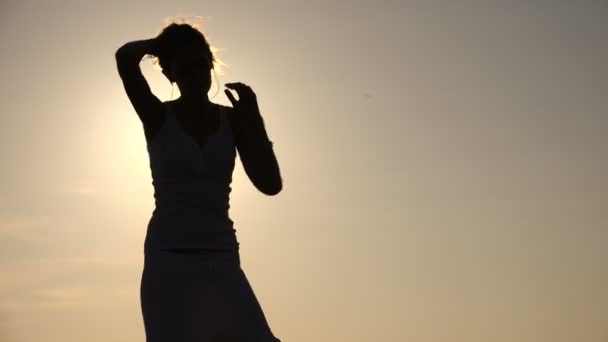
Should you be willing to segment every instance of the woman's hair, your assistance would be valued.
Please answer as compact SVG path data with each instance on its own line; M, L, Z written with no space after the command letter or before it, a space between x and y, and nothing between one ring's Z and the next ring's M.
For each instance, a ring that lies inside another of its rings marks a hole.
M153 60L153 64L158 66L162 69L168 69L176 54L180 49L192 47L195 48L202 48L208 56L210 63L209 70L213 70L220 69L223 64L217 57L215 53L217 50L209 44L199 24L192 23L188 20L181 17L176 17L167 19L165 26L157 36L159 43L159 51Z

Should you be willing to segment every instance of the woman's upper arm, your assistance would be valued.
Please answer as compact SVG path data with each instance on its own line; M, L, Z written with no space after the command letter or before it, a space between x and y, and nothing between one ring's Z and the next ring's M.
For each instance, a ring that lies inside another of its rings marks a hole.
M147 117L152 115L156 116L162 109L162 102L152 93L150 88L138 65L126 62L120 58L119 54L117 54L116 59L118 71L122 81L124 88L129 99L141 121L145 123L158 118L156 117Z

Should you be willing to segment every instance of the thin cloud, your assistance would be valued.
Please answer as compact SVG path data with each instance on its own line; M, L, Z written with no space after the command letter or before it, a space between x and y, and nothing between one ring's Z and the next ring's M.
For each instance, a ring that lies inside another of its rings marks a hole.
M137 283L132 281L125 281L125 274L134 274L139 268L127 263L116 263L101 256L97 257L78 257L77 256L13 262L7 265L0 272L0 279L4 280L0 285L0 312L14 314L21 312L33 312L80 308L104 308L112 306L115 301L137 301Z
M135 298L136 292L131 289L90 287L57 287L53 288L40 288L22 292L7 298L2 298L2 304L0 304L0 310L3 312L33 312L41 310L58 310L80 308L99 308L116 306L114 302L107 300L109 296L114 300L122 301Z
M92 185L89 185L84 184L80 185L76 185L68 187L64 189L64 192L71 194L84 195L90 195L98 193L98 188Z
M7 239L12 239L25 240L38 238L41 231L52 225L56 221L54 216L50 215L28 215L30 216L15 214L4 214L0 216L0 241Z

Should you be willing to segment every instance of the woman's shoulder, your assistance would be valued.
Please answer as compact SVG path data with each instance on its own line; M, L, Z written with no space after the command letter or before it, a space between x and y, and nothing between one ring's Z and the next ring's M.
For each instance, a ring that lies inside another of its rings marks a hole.
M227 113L233 110L233 107L217 103L215 105L226 113Z

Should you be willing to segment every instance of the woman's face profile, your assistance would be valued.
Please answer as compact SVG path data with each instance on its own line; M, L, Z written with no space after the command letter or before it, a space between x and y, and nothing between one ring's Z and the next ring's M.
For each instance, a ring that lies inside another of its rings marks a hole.
M200 48L182 48L176 54L173 61L170 66L170 74L179 87L181 92L207 92L211 85L211 78L210 71L212 66L208 56L204 49Z

